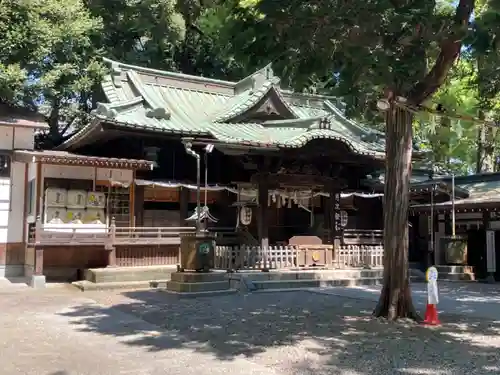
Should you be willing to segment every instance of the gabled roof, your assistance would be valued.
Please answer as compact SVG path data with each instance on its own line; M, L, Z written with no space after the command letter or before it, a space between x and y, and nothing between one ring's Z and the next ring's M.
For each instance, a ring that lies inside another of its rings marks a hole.
M269 65L238 82L218 80L133 66L106 59L111 68L111 73L103 80L102 87L108 103L100 103L93 112L94 120L58 148L61 149L74 149L92 140L92 134L101 131L101 123L110 123L120 127L187 136L199 136L230 144L283 148L300 147L313 139L333 139L345 143L353 152L381 159L385 156L385 142L383 134L348 119L333 97L295 93L280 88L280 81ZM272 121L262 121L266 118L277 118Z
M39 113L21 108L11 106L4 103L0 103L0 125L18 127L26 127L36 129L47 129L48 126L43 116Z
M450 201L435 203L432 207L437 211L446 211L451 209L453 204L457 210L466 209L478 209L485 208L500 209L500 173L484 173L467 176L459 176L455 177L455 188L468 191L469 196L464 199L458 199L454 202ZM419 204L411 206L411 209L416 212L425 211L430 211L431 204ZM440 179L440 181L450 184L452 179L449 175Z

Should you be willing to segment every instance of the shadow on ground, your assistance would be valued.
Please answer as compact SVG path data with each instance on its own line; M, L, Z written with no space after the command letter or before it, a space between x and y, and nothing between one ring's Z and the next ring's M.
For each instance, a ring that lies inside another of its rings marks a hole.
M389 323L370 317L374 302L303 292L293 292L277 294L257 294L191 299L179 299L158 291L123 292L118 301L108 301L111 306L85 305L64 313L82 331L115 336L127 345L136 346L152 351L187 349L214 356L220 360L229 361L237 357L246 357L255 362L275 368L283 374L453 374L500 374L500 321L489 321L452 315L440 316L447 323L437 328L426 328L410 322ZM101 302L98 295L96 301Z
M440 299L439 309L457 314L471 314L492 319L500 318L500 289L497 284L466 283L452 282L440 282L438 286ZM360 286L352 288L327 288L318 291L334 295L348 297L361 298L373 301L377 301L380 294L380 287L376 286ZM413 299L416 306L422 310L425 308L427 297L427 289L426 284L413 284L412 289Z

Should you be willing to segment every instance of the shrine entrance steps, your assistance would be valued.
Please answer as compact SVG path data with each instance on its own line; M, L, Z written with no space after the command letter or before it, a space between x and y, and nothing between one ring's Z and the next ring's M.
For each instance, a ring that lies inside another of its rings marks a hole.
M71 284L83 291L94 290L136 289L161 288L165 288L167 283L171 278L171 274L176 272L176 265L159 265L157 266L127 267L113 267L90 269L86 269L84 273L84 280L74 282Z
M476 279L474 267L470 266L450 265L436 265L439 275L439 280L446 281L476 281ZM420 265L416 264L410 264L410 275L411 281L416 282L426 282L425 277L425 272L420 269Z
M438 265L434 267L436 267L439 273L439 280L456 281L475 281L476 279L474 269L474 267L470 266L458 266L442 265Z
M311 270L289 271L273 271L265 273L249 272L229 274L232 283L239 289L251 291L293 290L296 289L321 288L339 286L351 286L374 285L381 284L383 277L383 269L356 269L334 270Z
M94 290L139 289L147 289L154 288L182 296L196 296L229 293L238 291L245 292L280 290L287 290L324 287L341 286L377 285L382 282L383 274L383 268L369 269L358 268L337 270L328 269L308 270L271 270L267 272L257 271L245 271L229 273L220 270L208 273L176 272L175 266L148 266L146 267L129 267L90 269L85 271L85 280L73 282L73 285L83 291Z

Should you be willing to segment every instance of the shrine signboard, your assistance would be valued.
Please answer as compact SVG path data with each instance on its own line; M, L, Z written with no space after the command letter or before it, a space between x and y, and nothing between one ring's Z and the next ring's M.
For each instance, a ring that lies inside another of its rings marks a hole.
M336 240L340 240L342 237L342 218L340 205L341 201L341 196L340 192L335 192L333 195L333 211L334 221L333 226L334 232L333 239Z

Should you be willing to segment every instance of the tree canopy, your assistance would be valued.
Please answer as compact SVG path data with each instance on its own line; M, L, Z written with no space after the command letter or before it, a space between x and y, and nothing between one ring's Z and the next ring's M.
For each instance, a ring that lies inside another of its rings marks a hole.
M26 1L4 0L0 9L0 102L39 110L46 115L51 132L38 139L44 148L59 143L87 120L86 115L101 97L98 85L106 70L100 60L101 55L129 63L211 77L239 78L242 74L242 65L235 62L227 45L216 43L217 28L223 23L219 15L225 13L224 2L192 0L150 0L144 1L122 0L113 1L91 0L84 2L80 0L32 0Z

